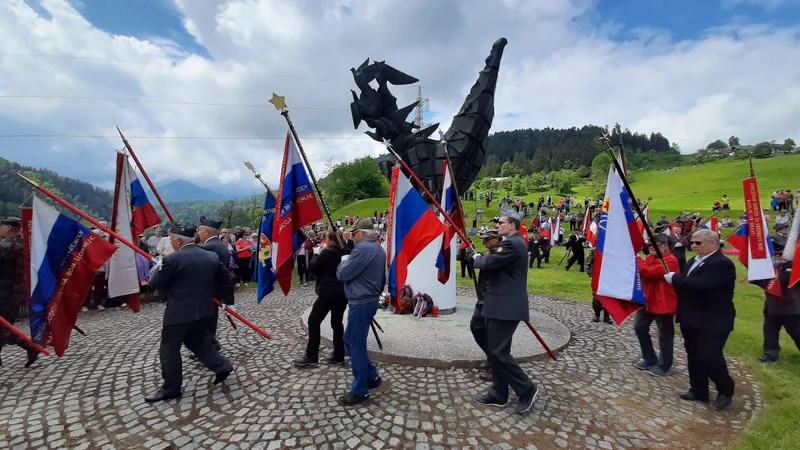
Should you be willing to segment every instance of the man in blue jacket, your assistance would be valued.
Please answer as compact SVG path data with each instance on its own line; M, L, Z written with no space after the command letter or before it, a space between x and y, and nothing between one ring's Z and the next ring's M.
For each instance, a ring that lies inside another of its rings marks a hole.
M370 219L362 218L357 221L351 230L355 244L351 254L342 256L337 272L337 278L344 283L344 290L348 300L347 326L344 336L345 345L350 356L352 370L354 378L351 391L339 399L339 403L346 406L358 404L369 400L369 390L377 388L383 382L374 366L370 361L367 352L367 339L372 321L378 308L380 296L386 283L386 253L377 241L378 233Z

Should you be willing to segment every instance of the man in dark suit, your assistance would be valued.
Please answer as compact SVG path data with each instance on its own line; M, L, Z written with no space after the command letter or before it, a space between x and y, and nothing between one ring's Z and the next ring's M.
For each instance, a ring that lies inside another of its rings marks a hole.
M730 406L734 392L734 381L729 375L723 351L727 339L734 327L735 311L733 300L736 272L734 263L720 251L719 235L709 230L698 230L691 237L691 246L697 255L688 261L680 274L670 272L664 276L667 282L672 284L678 296L678 302L676 322L680 324L687 354L690 385L690 391L679 396L682 400L707 402L709 398L708 380L714 381L719 394L713 404L720 410L725 410Z
M500 218L495 226L497 233L505 238L502 244L494 254L485 255L477 254L473 255L475 268L486 272L489 277L487 291L482 312L486 320L487 345L488 355L493 377L493 386L486 395L476 397L475 402L484 405L504 407L508 400L508 390L509 384L520 399L515 411L522 414L530 409L538 393L537 387L519 365L511 354L512 337L520 322L529 320L529 308L527 292L527 249L523 238L520 234L520 226L524 215L511 210L501 209Z
M568 260L564 271L569 271L572 265L577 262L580 272L584 271L585 256L584 251L584 246L585 240L583 237L579 237L575 234L571 234L566 245L567 250L571 250L572 254Z
M215 316L217 308L213 301L214 295L220 295L223 301L233 296L232 280L226 267L221 264L216 256L197 247L193 239L195 228L182 226L176 223L169 231L170 242L176 251L163 259L152 273L148 284L155 289L163 289L167 295L159 353L162 369L163 385L156 394L145 398L145 402L155 402L181 397L182 374L181 345L185 344L205 366L216 374L213 384L218 384L225 380L233 370L232 363L218 353L207 327L208 318Z
M490 364L488 361L488 340L486 332L486 320L482 313L484 300L487 293L490 271L481 271L477 279L477 300L470 323L470 329L475 341L487 356L487 361L481 364L480 368L484 371L479 378L489 381L493 380L491 373ZM483 238L483 243L487 250L486 254L494 254L502 242L502 237L495 231L489 231ZM471 264L472 259L468 258Z
M788 261L782 263L778 268L777 273L783 296L776 296L765 292L766 297L763 312L764 316L763 333L763 354L757 361L768 363L778 361L780 350L779 340L781 328L784 328L800 351L800 296L796 290L788 287L793 263Z
M197 229L197 234L200 239L199 248L215 253L220 261L226 269L230 267L231 255L227 245L220 240L219 235L222 222L208 219L204 216L199 217L200 226ZM214 338L214 344L218 351L221 347L216 339L216 335L218 320L218 312L216 308L213 317L208 317L207 322L208 330ZM219 300L229 308L234 309L234 300L233 295L223 300L219 293L215 293Z

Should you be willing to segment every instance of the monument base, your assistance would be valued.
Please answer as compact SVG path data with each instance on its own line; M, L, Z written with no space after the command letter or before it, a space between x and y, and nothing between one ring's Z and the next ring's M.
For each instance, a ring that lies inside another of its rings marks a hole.
M411 365L442 368L459 367L467 368L476 367L487 359L475 342L469 326L476 300L474 297L456 296L457 307L449 314L435 318L429 316L418 319L410 315L398 315L379 310L375 317L385 332L378 332L384 348L380 350L371 332L368 338L368 351L372 360ZM551 316L532 310L530 316L532 324L550 348L556 353L569 343L571 335L566 326ZM521 323L516 330L512 346L512 353L519 361L528 361L548 358L547 353L525 324ZM324 345L331 347L332 331L328 320L321 324L321 335ZM307 329L307 322L311 307L302 314L302 326Z

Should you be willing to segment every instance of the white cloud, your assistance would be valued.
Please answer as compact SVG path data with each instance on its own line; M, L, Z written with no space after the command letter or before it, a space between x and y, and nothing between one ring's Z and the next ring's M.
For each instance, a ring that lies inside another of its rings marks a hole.
M337 108L341 111L290 109L316 174L320 177L328 160L336 162L382 151L382 146L363 137L364 126L354 131L348 108L353 85L349 70L368 57L385 61L419 79L433 111L426 119L439 121L445 131L481 68L492 43L502 35L509 39L500 73L493 130L619 123L641 132L660 131L688 152L735 134L745 143L800 136L800 126L793 121L800 111L800 50L798 29L735 24L707 31L699 40L676 42L663 31L642 28L634 40L615 40L616 25L593 25L594 1L437 1L301 0L290 2L267 0L174 0L187 31L210 52L211 59L193 54L166 38L143 39L112 35L92 26L65 0L42 0L51 18L41 17L22 0L7 0L0 8L0 53L71 55L98 59L0 56L0 95L62 95L237 104L265 104L273 92L286 96L290 107ZM287 129L282 117L273 109L187 106L143 103L0 99L0 134L38 133L113 135L115 120L129 136L284 136ZM282 140L130 140L154 180L188 179L208 187L224 189L257 183L240 163L248 159L276 186L283 146ZM121 147L119 140L71 140L0 141L0 154L104 184L113 177L113 150ZM416 97L416 86L392 88L402 106Z

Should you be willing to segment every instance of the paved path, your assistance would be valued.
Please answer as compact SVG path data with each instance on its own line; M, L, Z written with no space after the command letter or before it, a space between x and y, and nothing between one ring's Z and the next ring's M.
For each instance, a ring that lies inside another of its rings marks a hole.
M674 376L659 380L633 368L638 346L630 326L616 327L589 321L592 312L588 304L531 296L531 306L562 321L574 337L556 362L545 360L522 364L542 389L533 409L525 416L514 415L510 406L503 410L475 406L471 396L485 392L488 385L478 379L476 370L422 368L384 363L376 364L385 381L367 406L347 409L336 404L336 397L348 389L350 378L348 369L325 367L304 371L292 367L291 360L300 354L306 343L299 316L314 300L311 288L294 288L290 297L272 299L257 307L252 291L236 295L243 314L275 336L271 342L242 327L234 331L225 321L220 323L220 341L237 369L223 386L211 386L213 375L196 363L185 361L183 399L149 406L141 398L159 387L160 377L157 352L163 304L144 305L140 314L117 310L82 314L79 325L90 334L85 337L73 334L73 344L64 358L43 358L30 369L23 369L24 352L16 348L4 348L0 387L0 448L178 448L182 449L265 448L502 448L707 448L727 445L762 407L757 386L735 361L729 363L738 386L732 410L720 414L707 406L679 401L676 395L688 388L684 353L679 349Z

